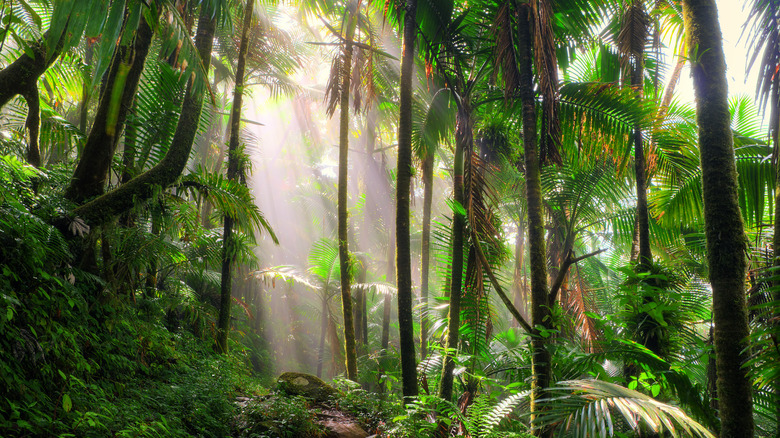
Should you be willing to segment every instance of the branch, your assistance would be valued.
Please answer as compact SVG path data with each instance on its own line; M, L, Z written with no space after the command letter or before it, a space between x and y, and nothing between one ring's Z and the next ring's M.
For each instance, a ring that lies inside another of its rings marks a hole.
M81 218L88 224L92 226L100 225L131 208L138 202L144 202L152 196L156 186L165 188L173 184L185 168L191 151L202 109L204 94L202 87L197 87L194 83L195 79L191 78L185 95L181 114L169 150L161 161L151 169L113 190L98 197L74 210L73 214ZM216 19L207 12L202 10L199 19L196 41L196 46L204 63L205 71L209 70L214 35L216 27Z
M47 35L44 35L40 40L30 43L27 50L15 61L0 71L0 108L6 104L10 99L19 94L22 94L29 90L31 86L36 84L38 79L48 68L58 56L62 45L62 37L59 45L55 49L50 51L46 46Z
M28 106L28 112L25 125L29 133L29 137L27 153L27 159L28 163L38 168L42 166L42 159L40 153L39 141L40 131L40 110L39 93L37 85L34 81L27 90L23 90L22 95L26 101Z
M484 268L494 288L504 304L515 319L528 334L532 334L533 330L529 323L522 316L503 290L492 270L482 250L476 235L476 230L472 229L472 237L480 265Z
M557 298L558 293L561 287L571 265L590 257L597 255L606 251L606 249L599 249L599 250L577 257L572 257L573 252L569 250L565 259L552 286L548 298L548 305L552 306Z

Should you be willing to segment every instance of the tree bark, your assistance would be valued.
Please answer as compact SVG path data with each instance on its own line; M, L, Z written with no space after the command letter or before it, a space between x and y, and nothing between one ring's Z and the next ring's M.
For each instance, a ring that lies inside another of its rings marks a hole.
M347 378L356 382L357 378L356 353L354 325L352 312L350 256L348 246L348 213L347 209L348 171L349 125L349 96L354 35L357 22L357 11L349 10L347 14L347 29L345 37L342 66L340 106L339 162L338 179L338 240L340 268L341 291Z
M366 298L367 294L365 289L361 287L356 290L355 293L353 311L353 320L355 323L356 352L361 355L366 353L365 328L362 322L364 321L366 309ZM360 257L359 264L360 264L357 279L358 283L365 283L367 280L367 259L364 257Z
M467 102L460 102L458 109L456 124L456 134L453 177L453 194L454 200L460 207L453 212L452 239L452 269L449 301L447 338L442 367L442 374L439 391L439 396L445 400L451 400L453 391L453 373L455 365L454 356L458 347L460 322L460 305L462 292L464 231L465 223L465 216L461 213L464 203L464 154L471 149L472 128L470 114Z
M68 188L64 195L69 199L79 203L103 193L111 163L128 114L136 94L153 36L153 31L141 13L132 47L117 45L112 60L104 86L93 125Z
M390 294L385 294L383 302L383 313L381 339L381 348L383 351L387 350L389 343L389 329L391 316L392 300ZM390 281L396 277L395 272L395 246L393 243L395 240L395 227L390 226L387 251L388 252L387 263L387 273L386 278Z
M429 323L428 319L429 305L430 253L431 229L431 221L433 190L433 179L434 157L432 153L424 158L422 165L423 182L424 188L423 211L423 217L421 243L421 293L422 307L420 324L421 328L420 342L421 348L421 359L426 359L428 352L428 335Z
M416 0L406 0L403 33L403 45L401 66L398 141L398 149L396 197L396 223L397 261L396 266L398 297L398 310L401 364L403 395L406 402L411 402L411 398L418 394L412 306L412 282L410 236L410 192L412 161L412 89L414 69L414 48L417 29L415 16L416 10Z
M26 89L22 94L28 105L28 111L25 126L28 131L28 144L26 158L28 163L38 168L42 167L42 159L39 145L40 127L40 105L38 88L36 83L32 83L27 91Z
M526 315L526 299L525 294L526 292L521 279L525 277L524 272L525 246L525 237L524 222L521 218L517 226L517 232L515 244L515 260L513 274L513 283L514 305L522 314ZM513 321L512 326L519 327L518 321Z
M638 123L634 127L633 138L634 142L636 186L637 203L636 210L636 220L638 231L639 243L638 260L640 270L643 272L648 270L652 261L652 255L649 237L649 218L647 196L646 160L645 159L642 130ZM635 91L637 104L641 104L644 73L643 64L643 60L640 55L634 62L631 78L631 84Z
M321 329L318 352L317 369L317 377L321 378L324 359L324 353L325 339L328 325L329 311L327 302L328 291L326 289L322 298L321 317Z
M780 205L777 204L780 202L780 159L777 155L780 151L780 107L780 77L776 76L773 82L772 94L772 98L770 102L773 102L770 116L770 129L774 154L773 156L775 169L775 202L773 232L773 266L780 269L780 219ZM775 280L774 283L775 288L772 294L772 300L776 302L780 302L780 280ZM780 438L780 402L775 409L776 425L776 438ZM772 319L775 324L780 324L780 309L776 308ZM780 396L780 383L776 382L773 386L776 399ZM776 270L774 276L779 271Z
M93 45L87 42L86 46L84 62L86 66L82 75L83 84L82 89L82 97L79 108L79 129L82 133L86 132L89 106L91 96L90 87L92 76L89 72L89 68L91 67L94 49Z
M709 272L713 299L714 338L716 356L718 401L721 424L720 438L752 437L754 432L751 385L743 365L747 359L747 338L749 331L745 294L746 254L746 238L738 201L738 184L727 96L726 68L715 0L683 0L683 9L697 105L705 223Z
M550 309L548 305L547 278L547 257L545 245L545 235L543 214L539 155L537 141L537 119L532 70L532 37L530 17L532 13L529 6L520 6L518 17L519 38L518 36L520 81L519 89L522 107L525 167L526 171L526 192L528 215L528 239L531 287L531 323L533 330L531 345L532 353L532 389L531 402L532 422L539 410L538 401L545 389L549 386L551 378L550 354L546 347L546 340L539 329L549 325ZM545 430L535 430L536 436L545 435Z
M237 63L231 120L230 135L228 146L228 158L227 179L233 181L238 181L243 170L240 166L241 158L239 149L240 127L245 70L249 41L249 31L251 27L254 4L254 0L247 0L244 10L242 30ZM231 294L232 288L232 265L235 258L235 243L233 237L234 218L227 213L224 218L222 257L220 293L220 305L217 329L217 350L224 354L228 352L227 340L230 329Z
M194 79L190 79L182 106L182 111L170 146L164 158L156 166L112 191L102 195L74 210L73 214L92 226L99 225L132 208L136 203L145 201L151 197L155 186L166 187L175 182L186 166L195 137L203 103L205 86L194 84ZM195 42L204 70L207 74L210 67L211 55L216 24L216 19L210 10L201 10Z
M0 109L12 98L17 95L25 93L32 86L36 84L38 79L49 67L59 55L60 48L58 47L51 51L46 45L47 35L44 35L41 39L30 44L27 50L15 61L0 71Z

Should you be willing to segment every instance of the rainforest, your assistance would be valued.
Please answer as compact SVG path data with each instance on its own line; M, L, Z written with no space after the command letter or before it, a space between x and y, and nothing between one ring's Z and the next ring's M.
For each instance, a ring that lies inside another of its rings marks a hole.
M780 3L774 1L656 0L9 0L0 6L0 437L30 437L493 438L504 437L780 437L780 157ZM735 21L740 8L739 59L729 52L721 25ZM757 80L748 93L734 92L734 83L743 66Z

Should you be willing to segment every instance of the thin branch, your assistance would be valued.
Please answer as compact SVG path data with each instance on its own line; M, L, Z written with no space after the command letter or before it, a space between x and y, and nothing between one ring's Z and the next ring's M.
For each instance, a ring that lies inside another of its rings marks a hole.
M477 255L480 263L485 270L494 288L504 304L515 319L528 334L532 334L533 330L531 326L523 317L508 297L499 283L492 270L481 248L476 234L476 230L472 228L472 236Z
M565 259L551 288L548 299L549 306L552 306L557 298L558 293L561 287L571 265L590 257L597 255L606 251L608 249L599 249L599 250L577 257L572 257L573 252L569 250Z

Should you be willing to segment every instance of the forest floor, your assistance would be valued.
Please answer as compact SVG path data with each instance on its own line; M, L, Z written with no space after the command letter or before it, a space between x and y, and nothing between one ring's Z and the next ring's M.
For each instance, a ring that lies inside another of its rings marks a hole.
M236 397L239 413L235 421L238 436L280 436L342 438L362 438L378 436L382 427L396 413L389 402L381 400L377 395L355 387L349 388L337 389L313 376L301 373L284 373L277 380L274 391L264 395L249 397Z

